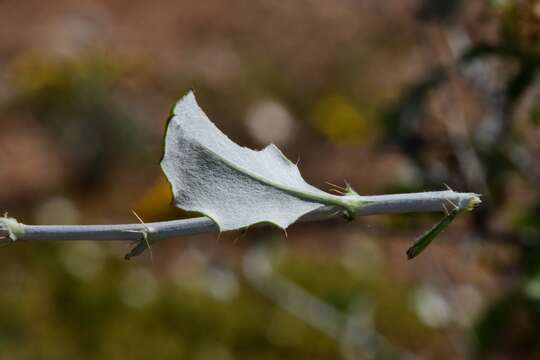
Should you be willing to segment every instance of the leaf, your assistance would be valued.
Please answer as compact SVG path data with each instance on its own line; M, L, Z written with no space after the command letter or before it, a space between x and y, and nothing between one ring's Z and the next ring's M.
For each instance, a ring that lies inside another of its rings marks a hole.
M463 211L461 208L455 207L438 223L431 228L415 240L412 246L408 249L406 253L409 260L419 255L444 229L450 225L459 213Z
M174 106L165 137L165 148L161 166L172 188L174 205L185 210L199 212L213 219L222 231L244 228L257 223L272 223L283 229L293 223L300 217L325 205L332 205L344 209L351 215L361 204L356 193L351 192L344 196L338 196L326 193L306 183L295 164L288 160L276 146L272 144L259 152L237 145L219 130L208 118L198 105L191 91Z

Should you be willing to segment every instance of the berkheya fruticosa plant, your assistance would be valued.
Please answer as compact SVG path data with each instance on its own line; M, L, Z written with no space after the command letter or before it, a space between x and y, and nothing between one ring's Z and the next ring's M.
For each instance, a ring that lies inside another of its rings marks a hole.
M205 217L149 223L98 225L27 225L7 216L0 218L0 235L6 241L55 240L134 240L139 242L125 258L129 258L143 252L151 243L164 238L213 231L226 231L244 229L257 224L268 223L283 229L300 220L320 220L341 215L350 220L356 215L433 211L446 211L446 217L418 238L407 251L408 258L416 257L462 211L471 210L480 203L479 195L472 193L458 193L451 190L431 192L369 196L361 196L348 186L338 195L330 194L310 185L303 179L297 166L284 156L282 152L272 143L260 152L236 145L212 123L198 105L194 93L190 92L179 100L172 110L166 130L164 151L161 166L171 186L174 205L182 209L202 213Z

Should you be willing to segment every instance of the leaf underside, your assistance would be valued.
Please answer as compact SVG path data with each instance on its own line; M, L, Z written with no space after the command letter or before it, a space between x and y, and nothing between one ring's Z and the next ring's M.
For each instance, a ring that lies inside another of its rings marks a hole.
M338 202L340 197L326 193L306 183L295 164L288 160L278 148L272 144L262 150L257 151L242 147L233 142L212 123L198 105L191 91L174 106L166 131L164 155L160 164L172 188L174 205L185 210L199 212L213 219L222 231L244 228L257 223L271 223L285 229L303 215L326 205L331 201Z

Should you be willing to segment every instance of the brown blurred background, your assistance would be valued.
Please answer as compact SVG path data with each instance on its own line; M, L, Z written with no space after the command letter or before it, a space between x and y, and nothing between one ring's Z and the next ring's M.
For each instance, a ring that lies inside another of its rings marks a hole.
M232 233L180 238L153 245L153 263L147 253L129 262L122 260L131 245L123 243L72 242L22 243L0 248L0 358L11 359L373 359L540 358L540 84L536 76L540 65L540 1L377 0L227 1L28 1L0 0L0 208L25 223L54 224L136 222L132 208L147 222L188 216L169 205L170 193L160 171L161 139L167 115L174 102L192 88L208 116L235 141L255 149L274 141L299 167L309 182L324 189L347 180L361 195L444 189L445 183L457 191L474 191L483 194L482 207L458 220L420 257L408 262L404 253L412 240L440 218L440 214L385 216L294 225L285 240L282 232L269 228L252 229L246 234Z

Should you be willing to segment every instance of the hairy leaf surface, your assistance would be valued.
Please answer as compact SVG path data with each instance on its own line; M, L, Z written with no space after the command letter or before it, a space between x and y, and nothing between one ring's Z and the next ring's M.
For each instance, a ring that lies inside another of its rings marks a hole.
M322 191L306 183L302 177L297 166L285 157L281 151L273 144L260 151L256 151L236 144L220 131L208 118L198 105L191 91L179 101L174 108L165 134L165 148L161 166L171 185L175 206L185 210L203 213L215 221L222 231L237 229L264 222L272 223L282 228L286 228L300 217L325 205L334 205L346 208L352 206L344 199L352 196L336 196Z

